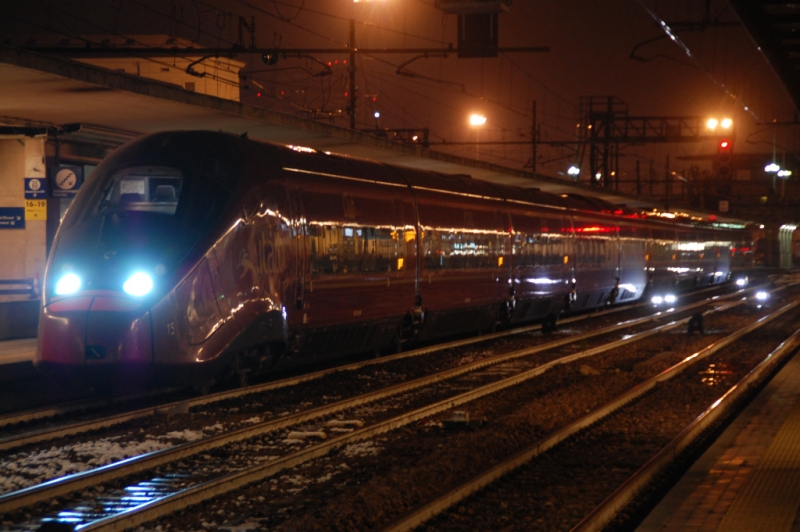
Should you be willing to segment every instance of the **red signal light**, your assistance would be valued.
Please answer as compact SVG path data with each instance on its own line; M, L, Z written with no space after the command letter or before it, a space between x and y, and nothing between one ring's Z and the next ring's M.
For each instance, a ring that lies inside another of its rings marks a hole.
M257 98L258 96L259 98L263 95L262 94L261 92L257 92L256 96L257 94Z
M723 150L726 150L730 148L731 146L731 144L729 140L721 140L719 143L719 148Z

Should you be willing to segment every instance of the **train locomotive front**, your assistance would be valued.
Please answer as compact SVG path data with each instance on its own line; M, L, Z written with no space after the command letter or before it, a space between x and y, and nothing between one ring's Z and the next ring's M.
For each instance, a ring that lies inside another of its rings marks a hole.
M242 262L241 257L217 259L221 248L237 237L241 241L242 208L248 206L248 195L242 191L242 168L246 165L248 141L235 136L202 132L155 134L125 145L103 162L76 197L59 228L47 265L39 330L38 364L44 371L70 372L105 379L110 386L132 381L139 385L144 380L196 381L200 374L219 372L220 356L242 332L229 325L236 317L253 323L252 316L260 316L257 340L285 340L281 286L271 276L275 269L259 271L260 278L237 282L237 272L231 270ZM267 295L255 289L256 285L272 289ZM242 242L242 250L255 243ZM250 205L256 215L259 205Z

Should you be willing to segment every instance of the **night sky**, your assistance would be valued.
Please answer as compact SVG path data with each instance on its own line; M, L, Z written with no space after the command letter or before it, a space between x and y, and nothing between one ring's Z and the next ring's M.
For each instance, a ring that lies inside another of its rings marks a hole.
M627 107L629 116L731 116L737 124L736 150L768 153L773 150L773 129L758 123L794 120L795 110L790 97L724 0L584 0L530 1L516 0L499 18L499 46L547 46L550 52L502 54L494 59L459 59L455 56L421 58L404 66L414 77L397 75L398 66L414 58L414 54L358 55L358 128L429 128L433 148L522 169L531 157L530 145L485 146L441 146L440 142L530 141L534 101L541 141L574 141L582 96L613 96ZM351 0L178 0L36 1L16 2L0 0L5 17L0 18L0 35L18 45L23 37L51 34L66 36L101 34L166 34L186 38L208 47L230 47L239 40L239 17L256 22L256 47L309 48L342 48L342 54L315 54L313 59L286 58L269 67L257 56L238 56L248 62L242 102L303 116L309 111L333 112L335 124L347 127L350 119L339 111L345 110L348 72L345 61L350 19L356 19L356 44L362 48L443 47L456 42L456 15L446 15L434 7L434 0L388 0L354 4ZM673 169L680 170L692 163L679 158L713 153L715 141L694 144L665 144L621 149L620 172L629 176L636 162L664 167L668 156ZM574 147L539 147L536 170L549 175L561 175L576 159ZM775 139L778 151L798 145L783 129ZM488 121L478 132L467 123L470 113L483 113ZM658 22L665 21L678 38L670 40ZM331 76L316 76L328 61L332 61ZM250 34L244 31L244 45L250 45Z

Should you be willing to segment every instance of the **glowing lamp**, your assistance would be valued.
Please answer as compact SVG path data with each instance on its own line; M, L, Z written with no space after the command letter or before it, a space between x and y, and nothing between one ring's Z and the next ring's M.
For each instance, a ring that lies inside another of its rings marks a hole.
M150 276L143 272L136 272L123 284L123 290L130 295L139 297L145 295L151 291L153 287L153 282Z
M56 285L55 291L56 295L68 295L77 292L81 286L81 280L75 273L68 273L59 279Z
M469 119L470 124L473 126L481 126L485 124L487 119L485 116L480 115L476 114L472 114Z

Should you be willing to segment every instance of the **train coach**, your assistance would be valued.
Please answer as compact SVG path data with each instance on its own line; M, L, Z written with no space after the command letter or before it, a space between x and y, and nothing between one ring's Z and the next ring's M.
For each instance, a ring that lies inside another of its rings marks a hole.
M280 362L307 361L317 357L402 347L408 343L509 324L541 320L551 324L563 313L579 311L722 282L751 267L751 236L748 231L638 215L576 196L557 196L536 190L500 186L469 178L387 165L290 146L280 146L223 133L188 131L152 134L130 142L104 160L78 194L59 228L48 260L40 320L38 362L43 369L80 372L108 379L191 382L230 372L241 378Z

